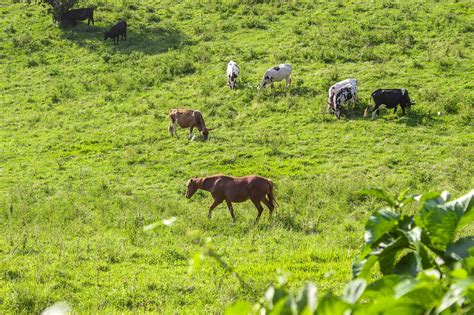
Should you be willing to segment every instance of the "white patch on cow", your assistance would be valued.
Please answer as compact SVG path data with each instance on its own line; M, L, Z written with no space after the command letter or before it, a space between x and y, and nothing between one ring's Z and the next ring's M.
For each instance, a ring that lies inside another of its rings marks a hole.
M406 92L406 89L402 88L401 91L401 95L404 96Z

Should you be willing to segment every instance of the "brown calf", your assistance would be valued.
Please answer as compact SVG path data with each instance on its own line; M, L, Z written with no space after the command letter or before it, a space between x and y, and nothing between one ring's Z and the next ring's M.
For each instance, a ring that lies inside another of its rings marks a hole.
M212 210L224 201L226 201L232 220L235 221L234 211L232 206L232 202L242 202L250 199L254 204L258 211L256 222L257 223L263 211L262 202L270 209L270 217L276 205L276 200L274 194L274 186L272 180L257 176L233 177L222 175L200 178L193 178L188 181L187 188L186 197L190 199L198 189L209 191L214 199L214 201L209 209L208 218L211 218Z
M176 130L176 123L182 128L190 128L190 132L188 137L191 138L193 129L195 127L202 132L204 140L208 139L209 130L206 126L202 115L200 111L196 110L184 109L172 109L169 113L170 122L169 125L168 130L172 137L174 135L178 136Z

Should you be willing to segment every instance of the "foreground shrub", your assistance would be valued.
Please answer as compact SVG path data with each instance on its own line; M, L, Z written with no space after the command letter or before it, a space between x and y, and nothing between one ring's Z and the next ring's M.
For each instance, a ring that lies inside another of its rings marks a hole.
M456 232L473 221L474 190L456 200L448 202L450 196L447 192L408 196L404 193L397 199L393 200L382 190L372 189L361 192L376 196L386 201L389 206L374 213L369 219L366 225L364 238L365 242L362 252L353 265L353 280L346 285L342 296L337 296L330 293L319 296L316 286L310 283L295 293L289 291L284 281L275 286L270 286L257 304L239 301L227 308L226 314L370 314L472 314L474 310L474 237L470 236L456 239ZM422 202L421 208L416 215L408 215L404 213L407 205L416 201ZM373 268L377 261L384 276L370 284Z

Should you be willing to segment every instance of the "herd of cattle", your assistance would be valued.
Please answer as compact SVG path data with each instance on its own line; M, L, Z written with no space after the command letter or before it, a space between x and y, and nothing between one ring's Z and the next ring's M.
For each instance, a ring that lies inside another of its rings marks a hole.
M336 83L329 88L328 95L327 109L329 113L333 113L339 119L343 103L354 103L358 102L358 84L356 79L351 78ZM170 121L168 129L170 134L177 136L176 128L178 124L182 128L190 128L189 138L193 137L192 132L195 127L202 133L204 140L207 140L210 129L206 127L201 111L196 110L186 109L172 109L169 113L169 117ZM379 89L373 92L371 96L375 104L372 110L372 120L376 116L381 105L386 105L387 108L394 108L395 113L399 104L402 109L404 115L406 109L410 109L413 104L406 89L402 88L400 89ZM274 82L286 80L286 87L289 88L291 84L292 65L287 64L281 64L267 70L264 75L260 84L259 88L273 87ZM230 61L227 66L226 77L227 75L227 83L231 90L235 89L240 70L236 62ZM363 113L365 118L368 114L368 106Z
M235 217L232 202L242 202L250 199L258 210L257 223L263 211L262 203L269 209L271 215L276 205L273 181L257 176L233 177L221 175L207 177L190 179L187 184L186 198L191 198L197 190L201 189L210 192L214 200L209 209L208 215L209 219L214 208L225 201L233 221ZM189 128L189 138L194 138L192 133L194 128L202 133L204 140L208 139L210 128L206 127L202 113L198 110L184 109L172 109L169 113L170 122L168 128L169 133L177 137L177 126L184 128ZM327 106L328 112L333 113L339 119L343 103L358 103L358 84L356 79L351 78L336 83L329 88ZM396 106L400 105L405 115L405 109L409 109L414 102L411 101L407 90L403 89L379 89L373 92L371 96L375 104L372 110L372 119L374 119L381 105L386 105L387 108L394 108L394 112L398 111ZM286 88L291 87L292 77L292 66L288 64L281 64L266 70L259 87L264 89L268 86L273 87L274 82L286 81ZM94 11L93 7L69 10L61 15L61 24L75 26L80 21L88 20L88 25L95 22L93 17ZM104 34L104 40L110 38L114 39L114 44L118 44L120 37L126 41L127 22L121 20ZM227 83L231 90L235 89L240 70L236 62L230 61L227 66ZM367 116L368 106L363 115Z

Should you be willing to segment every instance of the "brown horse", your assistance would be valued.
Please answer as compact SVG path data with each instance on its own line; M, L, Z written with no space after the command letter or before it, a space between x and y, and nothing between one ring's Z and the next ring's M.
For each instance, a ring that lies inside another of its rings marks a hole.
M168 130L172 137L174 133L177 137L176 126L177 124L182 128L190 128L189 138L192 139L192 132L195 127L202 132L204 140L207 140L210 129L206 128L206 126L202 115L200 111L196 110L184 109L172 109L169 113L170 122Z
M186 197L190 199L198 189L209 191L215 200L209 208L208 218L211 218L212 210L224 201L226 201L232 220L235 221L234 211L232 206L232 202L242 202L250 199L254 204L258 211L256 219L257 224L263 211L262 202L269 208L271 216L276 205L274 193L274 186L272 180L257 176L233 177L220 175L201 178L193 178L188 181L187 188Z

